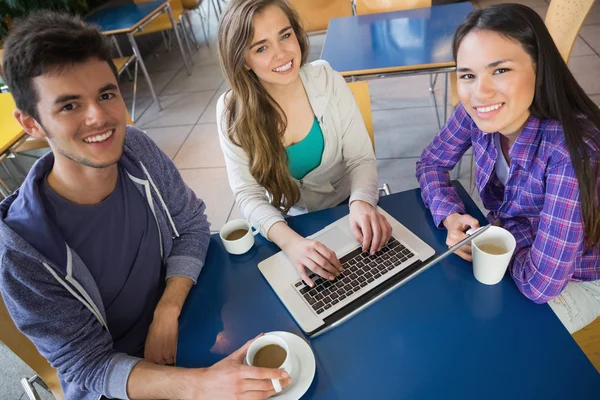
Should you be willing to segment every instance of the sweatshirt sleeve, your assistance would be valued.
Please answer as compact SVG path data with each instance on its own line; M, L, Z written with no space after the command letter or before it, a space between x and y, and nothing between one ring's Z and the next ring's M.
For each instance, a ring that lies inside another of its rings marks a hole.
M167 269L166 279L176 276L186 277L196 282L204 264L210 240L210 224L207 219L205 203L195 195L192 189L185 184L178 169L165 153L159 149L153 141L141 131L137 130L136 134L136 145L139 149L141 159L159 196L158 203L164 202L179 236L174 238L173 247L169 256L165 261Z
M111 398L128 399L126 388L129 374L140 359L116 352L113 348L112 337L88 308L71 294L67 288L52 275L57 273L46 265L32 260L18 253L10 251L2 255L0 267L0 291L10 315L18 329L31 340L38 350L58 372L62 381L76 386L80 389Z
M430 209L436 226L441 227L444 219L449 215L457 212L462 213L466 212L464 204L451 184L449 174L464 154L471 146L471 137L470 126L472 121L463 106L459 105L453 114L432 141L423 152L416 165L416 176L420 185L422 198L426 207Z
M260 231L261 235L266 238L269 230L276 222L285 222L284 218L281 212L271 205L267 196L266 189L257 182L250 172L249 159L245 152L241 147L234 144L229 138L227 134L227 112L225 103L226 93L218 100L217 107L217 122L220 144L224 155L229 183L235 199L235 202L251 225Z

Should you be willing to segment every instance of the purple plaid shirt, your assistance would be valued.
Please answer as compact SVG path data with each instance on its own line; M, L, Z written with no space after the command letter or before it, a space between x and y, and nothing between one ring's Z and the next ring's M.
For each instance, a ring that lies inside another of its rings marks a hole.
M590 250L584 249L584 235L577 178L566 145L561 125L557 121L537 119L531 115L522 132L510 150L510 169L506 188L495 175L495 165L497 154L493 134L481 132L463 107L459 105L449 120L426 149L417 163L417 177L421 186L423 202L431 210L436 226L442 227L442 221L449 215L456 212L466 213L464 205L450 183L449 172L472 145L476 164L476 185L486 209L491 210L486 218L491 224L497 221L514 235L517 245L509 270L520 291L527 297L537 303L544 303L559 295L569 281L590 281L600 279L600 244ZM599 149L592 155L598 163Z

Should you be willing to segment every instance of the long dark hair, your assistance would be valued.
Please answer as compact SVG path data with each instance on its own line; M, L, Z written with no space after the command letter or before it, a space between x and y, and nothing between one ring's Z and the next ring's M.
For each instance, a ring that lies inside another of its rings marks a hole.
M557 120L561 123L566 143L578 181L584 227L584 238L587 249L593 247L600 242L600 206L599 202L600 176L598 162L593 163L591 157L597 158L600 151L600 110L585 93L574 78L560 54L541 17L529 7L517 4L501 4L473 11L458 28L453 39L453 54L456 61L459 46L466 35L474 30L485 30L495 32L519 43L532 59L536 73L536 82L534 98L530 108L531 114L539 119Z

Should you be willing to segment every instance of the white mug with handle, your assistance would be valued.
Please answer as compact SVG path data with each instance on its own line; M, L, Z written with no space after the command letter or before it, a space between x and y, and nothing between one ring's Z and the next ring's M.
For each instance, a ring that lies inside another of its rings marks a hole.
M259 350L269 345L276 345L282 348L286 351L286 358L278 369L284 369L290 377L294 368L295 356L290 353L290 348L285 340L278 336L266 334L266 335L260 337L251 344L248 350L245 361L247 365L253 366L254 357ZM281 382L277 379L271 379L272 383L276 393L280 393L282 390Z
M227 252L236 255L244 254L251 249L255 242L254 237L259 231L253 232L251 225L245 219L236 219L226 223L221 229L219 235ZM244 235L238 238L232 239L228 239L228 236L232 233L239 230L246 231Z

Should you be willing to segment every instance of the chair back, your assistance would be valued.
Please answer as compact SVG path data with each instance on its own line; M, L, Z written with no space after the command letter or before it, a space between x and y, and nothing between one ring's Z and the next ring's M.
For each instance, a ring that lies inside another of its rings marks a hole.
M177 11L181 11L185 8L184 7L182 2L186 0L169 0L170 5L173 12ZM132 1L136 4L140 4L152 1L155 1L153 0L134 0ZM187 1L188 4L191 1Z
M198 8L202 3L202 1L200 0L182 0L182 5L185 10L192 10Z
M360 81L356 82L347 83L354 96L356 102L360 111L369 135L373 148L375 153L375 146L373 125L372 118L372 111L370 101L370 94L368 84L366 81Z
M0 341L4 343L7 347L33 370L44 382L48 387L56 400L63 400L64 396L56 371L38 351L30 340L17 329L7 310L1 295L0 296L0 325L3 329L0 329Z
M348 16L352 16L352 11L351 0L287 0L300 16L304 28L307 33L313 32L324 31L328 28L329 21L333 18Z
M545 23L563 59L567 62L569 58L578 34L583 24L593 5L595 0L551 0L547 14L546 13Z
M432 7L432 0L355 0L356 15L361 15L406 10L418 8Z

